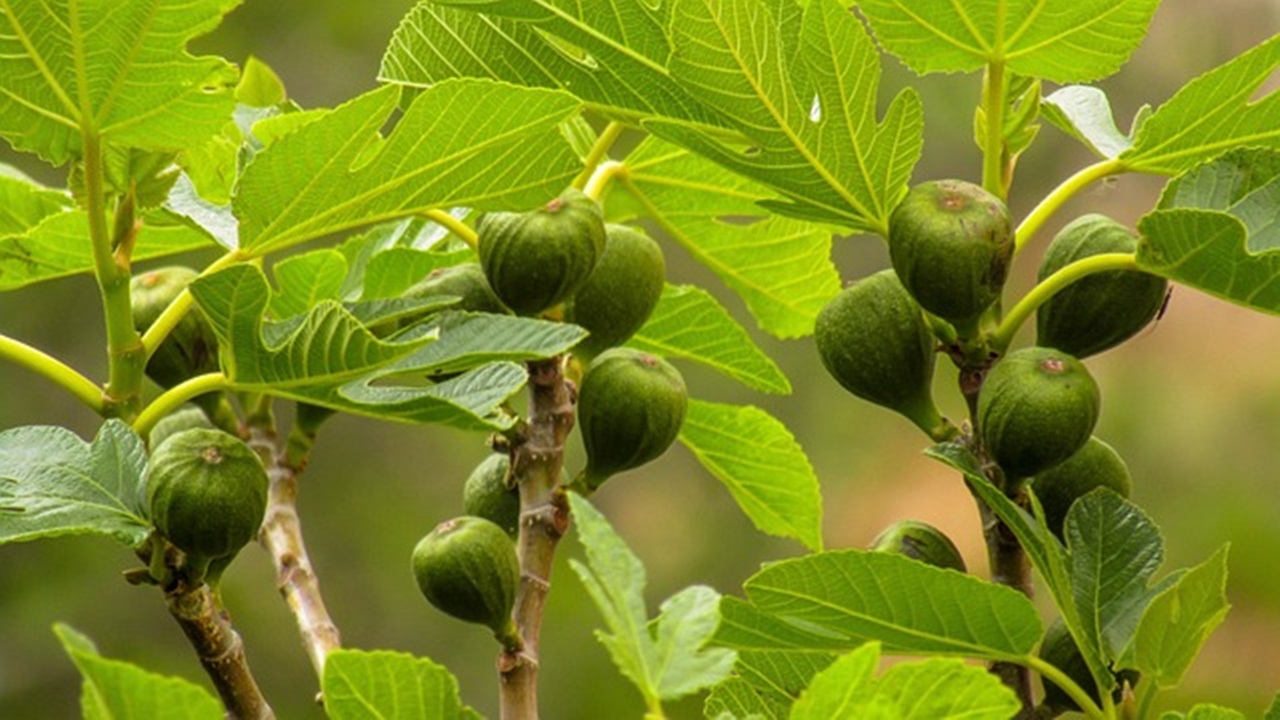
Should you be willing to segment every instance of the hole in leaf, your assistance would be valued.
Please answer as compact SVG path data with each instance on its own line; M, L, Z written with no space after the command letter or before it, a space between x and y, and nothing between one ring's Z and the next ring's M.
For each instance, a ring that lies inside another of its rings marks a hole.
M534 29L546 43L567 59L590 70L595 71L600 67L594 57L583 49L556 36L539 29Z
M819 96L815 95L812 102L809 117L810 121L814 123L820 123L822 116L821 102Z
M1280 90L1280 68L1272 72L1268 77L1249 98L1249 104L1253 104L1263 100L1268 96Z

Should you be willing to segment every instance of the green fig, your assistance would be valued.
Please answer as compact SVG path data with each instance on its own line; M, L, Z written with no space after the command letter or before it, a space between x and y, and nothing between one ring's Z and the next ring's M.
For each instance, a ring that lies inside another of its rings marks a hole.
M169 388L195 376L218 371L218 340L201 310L193 306L153 353L146 366L146 373L162 387ZM198 275L195 270L181 266L170 266L135 275L131 281L131 296L134 327L140 332L145 332L171 303Z
M194 580L202 579L212 560L223 566L257 535L265 513L269 483L266 471L258 455L241 440L220 430L196 428L181 431L169 437L152 451L146 475L147 499L151 520L160 534L185 553Z
M872 551L904 555L934 566L966 572L966 567L962 556L954 544L941 530L924 522L911 520L902 520L889 526L876 537L871 546Z
M939 180L920 184L912 188L890 216L888 234L891 262L903 285L923 308L962 327L974 324L979 316L1000 297L1014 251L1014 231L1010 213L1004 202L979 186L959 180Z
M1093 435L1082 448L1062 462L1038 474L1032 482L1032 488L1042 504L1048 526L1060 539L1064 539L1065 521L1069 509L1076 499L1099 487L1107 487L1124 497L1129 497L1132 486L1131 475L1125 462L1110 445Z
M1150 323L1161 310L1168 292L1168 280L1138 270L1112 270L1085 276L1059 291L1037 309L1037 344L1058 349L1080 358L1098 353L1124 342ZM1065 226L1049 245L1038 273L1041 281L1072 262L1091 256L1106 253L1134 253L1138 241L1123 225L1103 215L1091 214L1079 218Z
M501 302L519 315L536 315L570 298L587 279L605 248L605 227L600 207L596 201L575 189L571 188L539 209L527 213L491 212L481 217L477 227L479 260L489 284Z
M460 302L452 308L468 311L504 314L508 312L489 285L479 264L472 262L436 269L403 293L402 297L414 299L445 295L457 296L461 298ZM400 322L401 327L411 324L415 319L407 319Z
M422 594L436 608L455 618L489 627L506 648L519 647L520 643L512 612L520 579L520 568L514 545L505 531L487 519L463 515L439 524L417 544L412 554L412 570Z
M190 429L212 429L214 426L203 409L193 404L186 404L161 419L153 426L148 439L149 446L153 449L158 447L168 438L180 432Z
M591 334L574 349L589 359L608 349L622 344L644 325L661 297L665 278L665 261L660 245L641 230L622 225L608 224L604 251L592 272L566 307L565 319L588 330Z
M919 307L903 287L893 270L884 270L850 285L829 301L819 314L815 326L815 340L823 365L842 387L858 397L899 412L930 434L945 423L932 398L932 379L935 363L934 340Z
M1039 347L1028 347L1010 353L992 368L981 387L978 400L978 422L982 440L991 458L1013 479L1026 479L1064 461L1086 444L1091 435L1100 411L1100 395L1097 385L1083 364L1077 359L1061 351Z
M660 456L677 437L687 410L687 390L680 372L660 357L628 348L614 348L601 354L588 366L580 385L577 412L587 459L584 477L587 487L593 490L612 475L638 467Z
M1069 678L1089 693L1095 703L1101 703L1097 685L1082 654L1061 618L1057 618L1047 629L1041 643L1038 654L1040 659L1059 669ZM1068 694L1046 677L1043 681L1044 696L1043 703L1057 714L1082 710ZM1112 696L1113 701L1120 702L1125 682L1132 688L1136 686L1141 676L1136 670L1126 669L1114 674L1117 684Z
M474 469L465 482L464 491L464 511L466 515L484 518L498 525L513 538L519 530L520 504L518 488L509 484L510 458L505 454L496 453L488 456Z

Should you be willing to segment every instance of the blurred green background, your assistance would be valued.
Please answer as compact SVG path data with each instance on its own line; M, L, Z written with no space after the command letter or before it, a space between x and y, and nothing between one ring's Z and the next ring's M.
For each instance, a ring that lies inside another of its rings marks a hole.
M1211 700L1259 716L1280 682L1280 483L1274 457L1280 445L1280 322L1178 287L1166 317L1138 339L1089 362L1105 393L1099 433L1126 456L1135 476L1135 497L1165 530L1167 568L1199 562L1225 541L1231 543L1230 613L1179 690L1161 695L1164 708ZM482 436L339 417L326 426L304 479L300 510L330 609L350 647L395 649L432 657L457 673L465 700L487 715L496 716L495 650L483 631L449 620L423 603L407 569L411 547L439 521L461 512L461 482L486 451ZM682 367L696 397L760 405L784 420L808 452L822 483L828 547L864 546L886 524L906 516L935 523L954 537L975 572L986 572L976 513L958 477L920 455L924 440L907 422L844 394L822 369L809 341L783 342L755 333L797 386L791 397L758 396L695 367ZM127 550L103 539L81 538L0 548L0 718L66 718L78 715L79 680L49 630L54 621L66 621L92 636L105 654L207 684L158 592L128 586L119 574L134 563ZM679 446L651 466L612 481L595 500L648 566L650 607L689 583L704 583L731 594L761 562L801 554L800 545L756 533L720 485ZM381 50L410 2L353 3L336 0L248 2L195 48L240 62L253 53L274 67L302 106L330 106L374 86ZM1104 82L1123 126L1142 103L1160 103L1192 77L1280 31L1280 4L1271 0L1168 0L1157 14L1149 37L1121 74ZM544 632L542 708L547 718L586 719L640 717L644 707L591 635L600 618L563 561L582 554L572 538L562 546ZM262 685L282 718L318 718L314 679L262 551L249 547L226 577L224 595ZM0 295L0 330L57 355L92 377L105 376L97 293L90 278L74 278ZM926 151L915 180L942 177L978 178L980 167L970 128L978 78L911 78L894 60L886 60L885 98L908 81L920 87L926 101ZM27 424L64 424L89 437L99 421L46 383L12 367L0 366L0 429ZM1102 211L1130 224L1154 201L1160 182L1127 176L1085 192L1041 235L1010 282L1010 298L1031 286L1037 254L1061 223L1087 211ZM1055 129L1047 127L1021 166L1011 205L1018 216L1089 157ZM887 263L880 240L858 237L837 240L833 254L844 278L856 278ZM666 243L671 280L709 285L747 326L754 327L739 301L672 243ZM0 158L55 184L63 175L4 150ZM949 413L960 412L953 374L941 370L938 391ZM700 700L672 705L673 718L700 718ZM582 452L575 444L569 464L579 467Z

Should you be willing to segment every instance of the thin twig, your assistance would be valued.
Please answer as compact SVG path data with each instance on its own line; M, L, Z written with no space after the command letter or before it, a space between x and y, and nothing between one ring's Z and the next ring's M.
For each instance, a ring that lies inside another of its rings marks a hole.
M259 688L249 668L242 639L232 626L229 617L208 585L201 583L193 588L183 583L165 592L168 609L187 637L218 692L230 718L234 720L269 720L275 716Z
M500 681L500 710L502 720L535 720L538 716L537 684L541 625L556 546L568 529L569 515L563 492L556 486L562 467L565 440L574 425L574 390L564 377L564 357L528 363L530 404L528 425L512 447L512 469L519 486L522 509L518 543L521 577L514 615L524 646L519 652L504 651L498 658Z

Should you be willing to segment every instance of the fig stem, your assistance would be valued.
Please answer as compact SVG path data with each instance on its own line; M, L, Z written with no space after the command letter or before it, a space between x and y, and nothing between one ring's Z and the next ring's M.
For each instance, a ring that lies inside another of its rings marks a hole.
M10 337L0 334L0 359L6 360L36 373L60 386L96 413L100 414L104 413L105 403L102 389L86 377L54 357L42 351Z
M270 419L270 424L249 424L247 442L263 460L269 477L268 504L258 539L270 556L276 571L277 588L294 616L302 642L313 667L318 681L322 681L325 662L329 654L341 647L340 634L325 605L317 576L309 559L296 506L300 470L288 462L272 416L260 413L254 417Z
M618 177L625 177L628 170L626 164L616 161L606 161L599 165L593 173L584 190L585 194L598 202L611 181Z
M574 391L564 376L564 356L529 362L529 416L527 424L513 444L511 470L520 492L521 519L516 547L522 574L513 614L524 647L520 652L504 651L498 657L500 688L500 717L504 720L535 720L538 716L537 679L539 666L540 632L545 601L550 588L550 577L556 546L569 527L569 511L563 489L557 486L562 469L565 441L574 424Z
M1040 282L1011 308L991 337L991 346L1000 352L1007 348L1020 327L1038 308L1055 294L1072 283L1088 275L1111 270L1131 270L1137 268L1136 253L1103 253L1090 256L1071 262Z
M146 437L158 421L189 400L207 393L229 389L233 385L225 374L219 373L208 373L191 378L171 388L152 401L133 421L132 428L139 436Z
M1019 660L1028 667L1034 670L1047 680L1051 681L1060 688L1081 708L1083 713L1091 718L1104 719L1114 717L1114 712L1107 712L1096 703L1086 690L1082 688L1065 673L1056 667L1037 656L1029 655Z
M458 237L473 249L477 248L479 240L476 232L448 212L436 209L425 211L424 217L442 226Z
M166 599L169 611L180 626L195 650L202 665L212 681L227 711L228 717L238 720L266 720L275 717L251 672L246 658L242 639L232 626L228 615L209 586L202 583L192 587L181 582L178 587L166 592Z
M1064 181L1044 198L1024 219L1016 230L1014 252L1015 256L1025 247L1047 221L1070 199L1084 188L1096 181L1126 171L1124 164L1115 159L1107 159L1088 166L1077 172Z
M571 186L584 191L600 163L606 159L608 152L626 128L624 124L615 121L610 123L605 127L597 138L584 161L584 168L574 180Z

